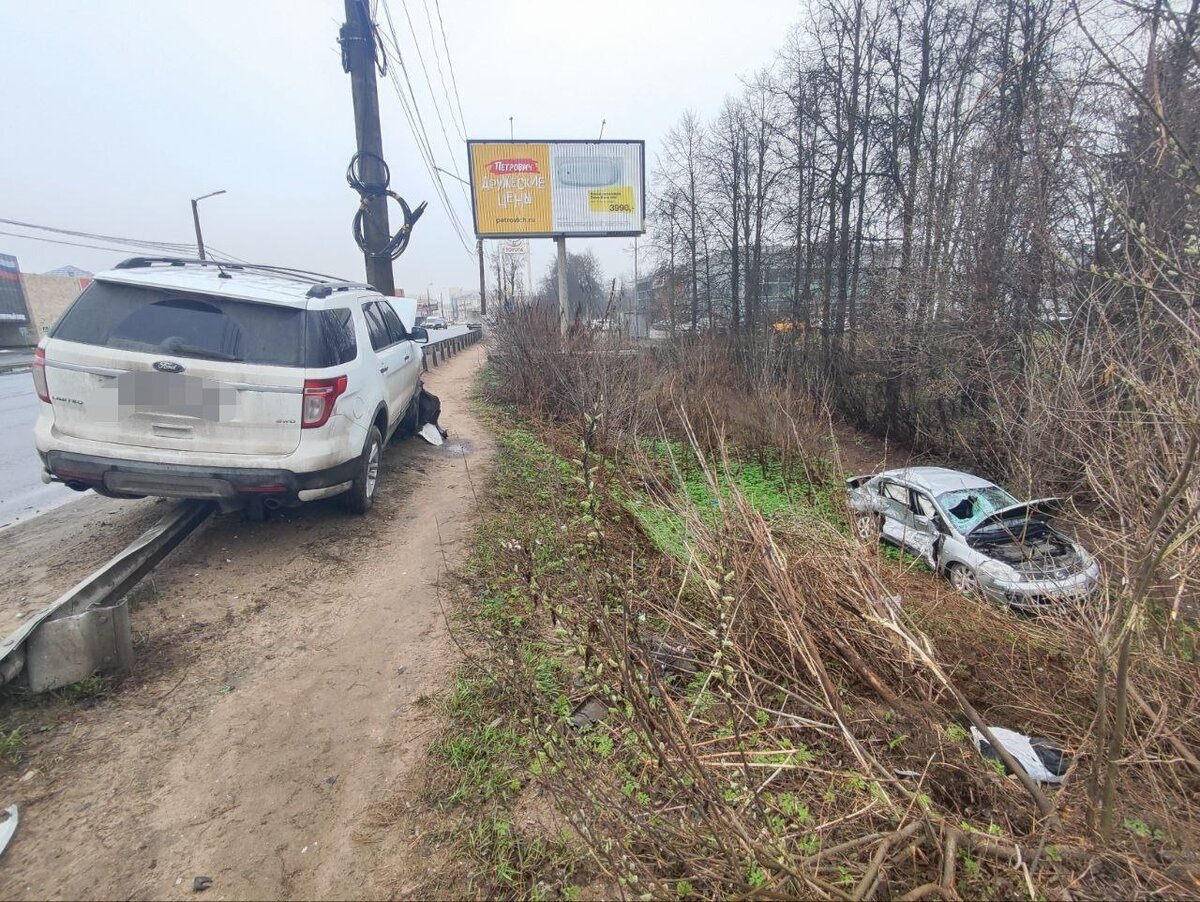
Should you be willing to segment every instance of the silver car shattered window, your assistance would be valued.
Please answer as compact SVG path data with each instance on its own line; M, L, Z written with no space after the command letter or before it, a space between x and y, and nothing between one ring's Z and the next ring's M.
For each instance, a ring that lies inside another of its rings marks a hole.
M962 532L967 532L983 518L996 511L1017 503L1016 499L1004 490L995 486L990 487L950 491L938 495L938 502L956 528Z

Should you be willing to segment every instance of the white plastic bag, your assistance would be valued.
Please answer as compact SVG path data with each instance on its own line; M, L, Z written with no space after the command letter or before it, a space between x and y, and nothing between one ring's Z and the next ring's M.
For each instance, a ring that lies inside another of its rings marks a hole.
M1069 758L1044 737L1030 737L1018 732L991 725L990 730L996 739L1036 782L1058 784L1062 782L1070 763ZM969 728L976 748L986 760L1000 760L999 756L977 728Z

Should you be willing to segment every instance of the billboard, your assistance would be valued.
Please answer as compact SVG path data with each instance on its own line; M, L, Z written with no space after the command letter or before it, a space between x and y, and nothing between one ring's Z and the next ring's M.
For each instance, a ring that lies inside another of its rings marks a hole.
M17 259L13 256L0 253L0 322L29 323L29 318L26 300Z
M478 238L587 237L635 236L644 233L645 166L644 141L527 141L473 140L467 142L475 232Z

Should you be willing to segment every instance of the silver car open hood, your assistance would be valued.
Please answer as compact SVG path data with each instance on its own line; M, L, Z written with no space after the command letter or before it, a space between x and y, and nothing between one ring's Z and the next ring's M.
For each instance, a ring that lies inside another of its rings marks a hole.
M997 510L986 516L966 533L966 535L974 534L984 527L997 525L1005 520L1019 518L1025 521L1036 516L1047 518L1057 515L1065 504L1067 499L1053 497L1040 499L1017 503Z

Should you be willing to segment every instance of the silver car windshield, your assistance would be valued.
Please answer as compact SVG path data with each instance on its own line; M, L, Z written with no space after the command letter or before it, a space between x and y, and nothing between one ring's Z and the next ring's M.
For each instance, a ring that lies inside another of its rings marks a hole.
M968 532L985 517L998 510L1018 503L1016 499L1004 490L995 486L990 487L949 491L940 494L937 500L955 527L961 532Z

